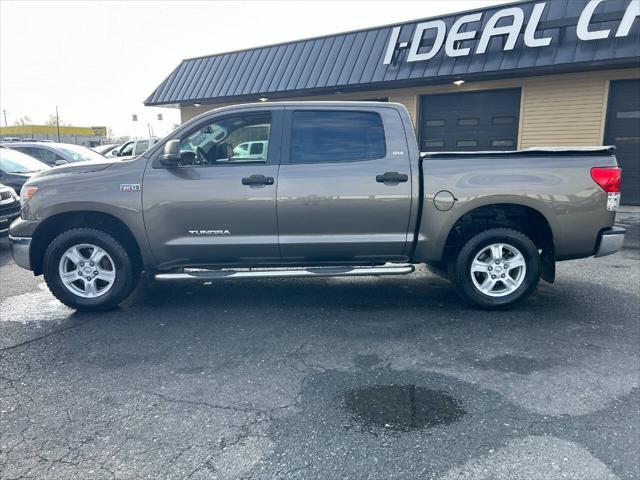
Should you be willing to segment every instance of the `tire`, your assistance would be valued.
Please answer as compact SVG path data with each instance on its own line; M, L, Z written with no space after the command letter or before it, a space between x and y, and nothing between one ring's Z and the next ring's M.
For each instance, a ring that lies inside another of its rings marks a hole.
M526 235L516 230L505 228L496 228L484 231L471 238L460 250L451 268L452 280L462 298L470 304L486 309L494 309L512 305L528 296L536 287L539 281L541 270L541 260L536 246Z
M75 228L59 234L50 244L44 254L43 268L45 281L52 294L67 307L83 311L99 311L108 310L116 307L131 294L138 282L140 272L136 269L130 256L120 242L106 232L90 228Z

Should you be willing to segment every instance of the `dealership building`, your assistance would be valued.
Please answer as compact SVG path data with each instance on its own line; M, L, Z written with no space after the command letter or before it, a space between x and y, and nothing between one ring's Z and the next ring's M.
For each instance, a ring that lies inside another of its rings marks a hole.
M640 0L541 0L518 2L494 7L244 50L187 59L181 62L144 102L149 106L169 106L179 108L183 122L211 108L236 103L285 100L362 100L398 102L406 106L414 122L422 151L510 150L546 146L577 146L616 145L619 163L624 170L623 203L640 205Z

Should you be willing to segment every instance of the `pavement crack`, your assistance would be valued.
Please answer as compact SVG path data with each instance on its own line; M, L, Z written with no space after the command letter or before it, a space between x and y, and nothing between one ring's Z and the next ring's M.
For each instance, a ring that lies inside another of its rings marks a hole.
M92 319L89 319L82 322L49 332L47 334L27 340L17 344L1 348L0 347L0 352L4 352L13 350L18 348L47 338L52 336L66 332L66 331L74 329L91 322Z

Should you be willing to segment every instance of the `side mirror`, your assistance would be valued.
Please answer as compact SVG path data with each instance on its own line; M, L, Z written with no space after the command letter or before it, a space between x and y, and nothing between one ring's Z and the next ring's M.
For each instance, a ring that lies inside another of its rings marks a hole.
M109 154L111 156L118 157L119 155L119 150L117 149L112 150Z
M164 153L160 157L160 161L164 166L171 167L175 167L179 165L181 159L180 150L180 140L176 139L167 142L164 147Z
M59 159L55 161L55 165L57 166L66 165L68 162L65 160Z

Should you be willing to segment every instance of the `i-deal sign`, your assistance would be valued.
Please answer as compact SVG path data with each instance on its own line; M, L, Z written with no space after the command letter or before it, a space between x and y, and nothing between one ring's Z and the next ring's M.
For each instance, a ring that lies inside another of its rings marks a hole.
M447 57L461 57L471 54L472 48L462 46L464 41L479 39L475 47L475 54L485 54L492 37L507 36L502 51L513 50L520 33L524 27L524 47L536 48L548 46L552 43L553 37L535 37L539 24L548 2L542 2L535 4L525 27L525 14L521 7L513 6L499 10L492 15L481 32L472 29L461 31L464 25L482 21L484 12L477 12L462 16L452 25L448 34L445 21L438 19L417 24L411 42L398 42L401 26L393 27L389 40L383 64L390 64L397 49L409 48L406 62L413 62L430 60L438 54L444 45ZM591 0L585 5L576 26L578 40L589 41L609 38L612 34L611 29L599 29L590 24L597 7L606 0ZM640 0L630 0L625 12L615 32L615 37L627 37L634 22L640 15ZM435 39L433 44L428 50L420 50L420 43L428 31L435 31ZM497 26L506 22L510 24Z

